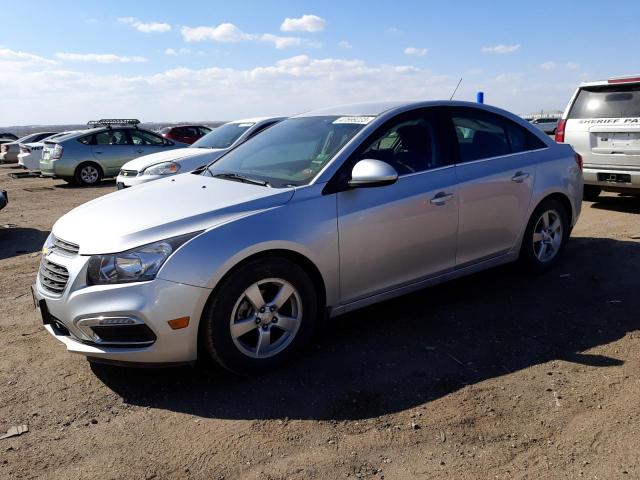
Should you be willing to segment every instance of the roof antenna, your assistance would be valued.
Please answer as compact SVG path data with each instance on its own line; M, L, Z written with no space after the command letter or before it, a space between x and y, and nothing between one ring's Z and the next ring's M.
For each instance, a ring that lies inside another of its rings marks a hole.
M462 81L462 77L461 77L451 96L450 98L450 102L452 100L456 92Z

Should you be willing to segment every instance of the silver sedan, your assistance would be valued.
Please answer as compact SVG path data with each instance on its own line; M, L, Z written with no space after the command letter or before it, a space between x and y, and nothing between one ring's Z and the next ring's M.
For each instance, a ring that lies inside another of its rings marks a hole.
M189 362L208 357L234 372L249 373L269 370L286 361L308 341L321 320L473 272L518 260L530 271L542 272L556 265L580 212L582 189L581 158L567 145L557 144L519 117L493 107L461 102L425 102L348 105L316 111L288 119L232 150L202 171L160 180L101 197L68 213L55 224L46 246L33 294L48 331L73 351L97 361L161 364Z

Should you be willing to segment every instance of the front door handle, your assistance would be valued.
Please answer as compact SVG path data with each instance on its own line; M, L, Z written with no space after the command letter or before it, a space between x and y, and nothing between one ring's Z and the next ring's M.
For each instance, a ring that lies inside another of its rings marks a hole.
M430 203L437 206L441 206L454 197L454 194L450 193L442 192L438 192L432 199L431 197Z
M139 148L134 151L137 153L143 153L144 151L143 149Z
M517 183L521 183L525 180L531 175L527 172L517 171L511 180Z

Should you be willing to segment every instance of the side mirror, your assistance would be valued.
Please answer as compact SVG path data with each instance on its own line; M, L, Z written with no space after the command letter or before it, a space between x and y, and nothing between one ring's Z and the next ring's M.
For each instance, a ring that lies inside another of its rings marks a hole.
M357 162L352 171L352 176L348 183L350 187L360 188L365 187L374 187L390 185L397 181L398 175L395 169L387 163L379 160L371 159L364 159Z

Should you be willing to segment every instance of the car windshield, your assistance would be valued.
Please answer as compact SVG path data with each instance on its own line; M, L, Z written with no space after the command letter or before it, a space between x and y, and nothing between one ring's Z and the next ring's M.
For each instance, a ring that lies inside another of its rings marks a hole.
M204 148L221 149L228 148L246 131L256 123L254 122L247 122L245 123L228 123L216 128L212 131L195 142L191 147L196 148Z
M618 85L613 86L597 87L586 87L581 89L567 118L611 118L640 117L640 85L632 85L628 86Z
M211 164L205 174L215 176L229 174L265 182L275 187L298 186L307 184L347 142L374 117L358 117L314 116L288 119L276 124L251 140L242 144Z

